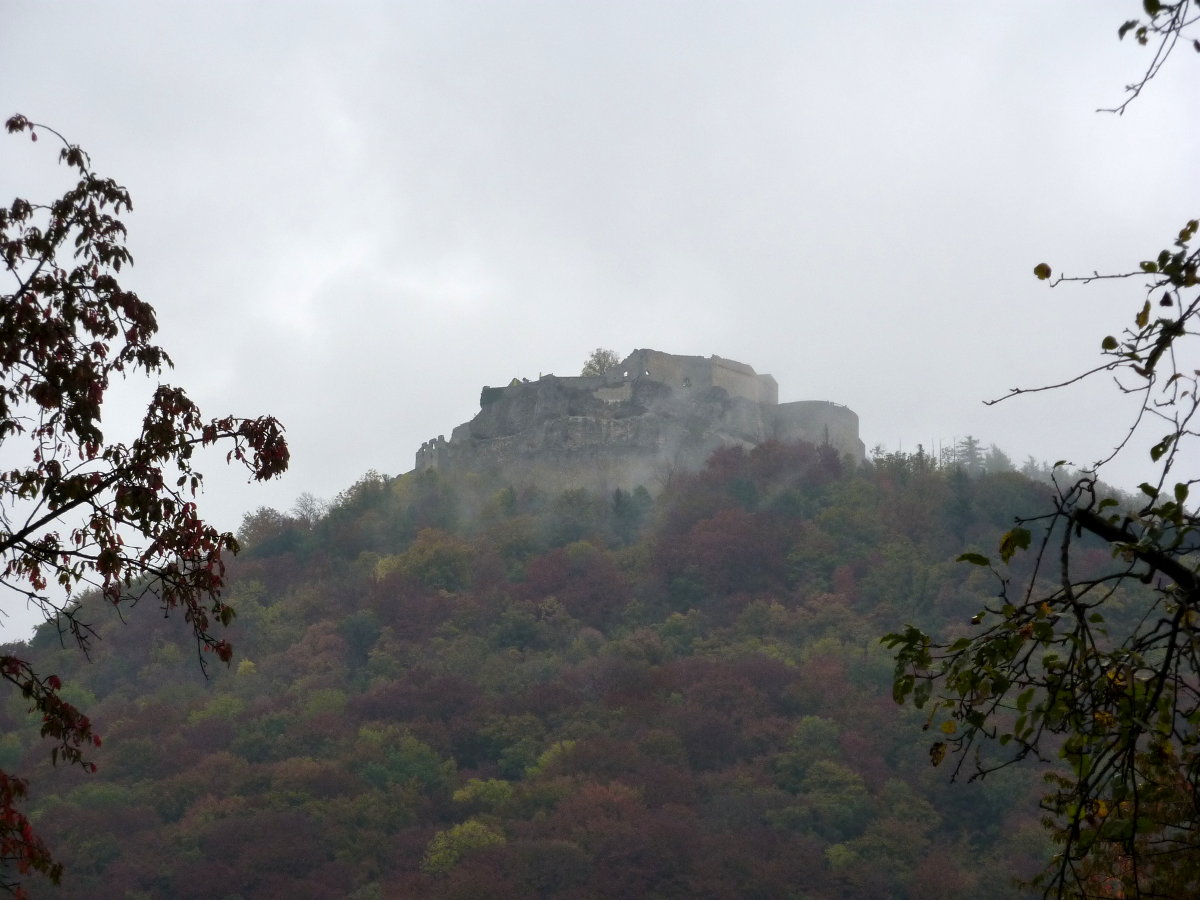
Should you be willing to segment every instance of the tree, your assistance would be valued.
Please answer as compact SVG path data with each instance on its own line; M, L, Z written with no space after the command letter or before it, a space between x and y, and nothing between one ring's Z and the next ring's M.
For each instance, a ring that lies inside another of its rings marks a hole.
M616 351L598 347L590 353L581 371L581 376L596 376L601 375L618 365L621 361Z
M1003 450L992 444L983 459L983 466L986 472L992 474L1015 471L1015 467L1012 461Z
M964 468L969 475L978 475L983 466L983 453L981 449L981 440L969 435L958 442L956 449L956 463Z
M163 383L155 387L139 431L128 443L110 439L102 429L103 402L113 377L139 373L158 377L172 361L152 340L158 328L153 307L119 285L117 275L131 260L120 215L132 207L127 189L92 172L89 156L51 129L17 115L7 120L8 133L51 134L61 145L58 160L79 177L77 183L52 203L41 204L18 198L0 212L0 252L12 289L0 296L0 442L12 467L0 473L0 585L39 608L60 630L85 648L93 630L82 618L84 592L121 610L150 597L167 613L180 611L200 650L229 662L233 647L214 633L215 625L230 623L234 610L222 600L226 553L237 552L237 540L201 520L194 498L204 479L192 464L197 448L220 444L259 481L284 472L290 458L282 427L271 417L205 419L183 390ZM42 718L41 733L53 740L52 759L93 769L84 752L101 744L89 718L61 697L59 676L42 674L18 656L0 654L0 676L21 691ZM17 877L36 870L57 882L62 871L16 805L28 788L25 780L0 772L0 885L20 895Z
M1123 439L1109 457L1078 476L1056 475L1052 502L1045 515L1018 521L1001 539L998 562L972 552L959 559L992 569L999 583L998 599L970 620L983 631L941 644L912 626L883 640L897 650L894 697L930 709L926 727L937 726L929 757L935 766L954 754L954 774L978 778L1026 758L1058 761L1042 806L1060 849L1037 882L1048 897L1190 897L1200 894L1200 557L1200 517L1187 506L1191 486L1200 479L1178 474L1199 435L1193 422L1200 409L1200 372L1186 362L1200 312L1200 296L1186 296L1198 285L1200 220L1192 219L1175 236L1170 246L1115 274L1052 278L1051 266L1040 262L1033 273L1052 284L1141 277L1146 285L1130 327L1101 341L1102 362L1071 379L1032 390L1059 389L1101 372L1111 375L1119 391L1140 398L1139 408ZM1145 20L1127 20L1118 31L1157 49L1145 73L1114 112L1122 112L1152 79L1196 19L1191 0L1172 4L1144 0ZM1123 505L1097 478L1102 466L1139 439L1145 427L1153 427L1147 473L1138 501ZM1096 546L1108 547L1107 565L1096 568ZM1033 548L1030 564L1013 564L1018 552ZM1017 388L1003 399L1028 392Z
M506 840L502 831L481 821L472 819L435 834L428 847L427 852L421 863L421 868L432 875L442 875L453 869L465 855L485 848L504 844Z

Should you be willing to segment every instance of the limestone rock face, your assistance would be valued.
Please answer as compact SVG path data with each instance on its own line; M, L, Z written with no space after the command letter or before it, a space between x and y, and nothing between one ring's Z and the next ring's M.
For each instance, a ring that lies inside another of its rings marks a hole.
M672 355L641 349L601 376L569 377L544 376L536 381L514 381L504 388L483 388L480 412L469 422L454 428L449 441L441 437L426 442L416 453L416 468L461 472L493 472L515 483L529 483L555 490L576 487L605 491L643 486L655 491L678 469L698 469L716 448L729 445L754 446L772 438L832 445L857 461L865 458L856 415L845 407L821 401L778 404L775 380L733 360Z

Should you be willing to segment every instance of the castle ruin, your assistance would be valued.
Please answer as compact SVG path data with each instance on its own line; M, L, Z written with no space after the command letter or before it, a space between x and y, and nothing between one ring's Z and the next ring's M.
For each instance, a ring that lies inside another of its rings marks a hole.
M603 491L644 486L654 492L678 469L698 470L716 448L733 445L750 448L771 439L831 446L858 463L866 457L856 414L847 407L825 401L778 402L778 384L771 375L757 373L750 365L719 357L680 356L642 348L602 375L563 377L545 375L534 381L513 379L506 387L483 387L480 412L470 421L454 428L448 441L443 435L425 442L416 453L416 470L491 472L513 483L530 483L557 490L580 487Z

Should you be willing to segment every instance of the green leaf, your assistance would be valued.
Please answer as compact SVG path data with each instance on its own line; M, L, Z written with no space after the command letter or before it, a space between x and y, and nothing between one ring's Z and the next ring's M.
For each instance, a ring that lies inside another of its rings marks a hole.
M1042 280L1046 280L1050 278L1052 273L1051 267L1043 262L1038 264L1034 267L1033 272L1038 279Z
M1118 346L1118 342L1116 338L1110 335L1105 337L1102 342L1102 350L1109 351L1116 350Z
M1189 486L1185 483L1177 483L1174 488L1174 492L1176 500L1179 504L1183 504L1186 500L1189 493Z
M1157 264L1152 261L1142 261L1140 264L1140 268L1147 273L1153 273L1157 272L1158 268Z
M968 552L960 555L956 560L958 562L966 562L980 566L990 566L990 560L989 558L977 553Z
M1158 489L1147 483L1143 483L1139 485L1139 489L1145 494L1152 499L1156 499L1160 493Z
M1003 536L1000 543L1000 554L1003 561L1008 563L1017 550L1029 549L1031 541L1031 532L1024 528L1014 528Z
M921 680L915 687L913 691L913 704L917 709L921 709L929 699L932 692L932 684L927 680Z
M1118 34L1119 39L1123 39L1126 34L1127 33L1138 25L1138 20L1128 20L1119 27Z
M1146 327L1148 323L1151 309L1150 301L1146 300L1142 309L1135 318L1135 323L1139 329Z

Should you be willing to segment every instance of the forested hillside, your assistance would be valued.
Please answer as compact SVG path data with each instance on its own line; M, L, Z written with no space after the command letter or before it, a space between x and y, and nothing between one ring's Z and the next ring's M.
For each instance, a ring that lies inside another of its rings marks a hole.
M1035 812L1042 786L1037 765L1009 768L976 784L948 787L946 769L931 767L920 714L891 700L892 659L878 638L909 621L943 637L969 633L971 619L995 588L986 569L953 562L962 552L993 547L1016 513L1041 511L1049 488L1015 472L969 474L918 455L893 454L853 471L813 446L768 444L751 451L723 450L698 474L676 474L659 494L547 494L474 480L451 484L432 472L389 478L369 474L325 508L248 515L228 597L238 616L227 632L236 656L228 667L210 658L206 680L183 623L137 614L124 623L101 605L80 612L100 633L89 661L46 625L20 653L63 680L62 697L88 710L104 738L95 773L52 768L21 696L4 701L0 766L32 774L31 814L66 869L61 888L31 883L35 896L118 898L538 897L1003 898L1020 895L1012 879L1034 875L1051 853Z

